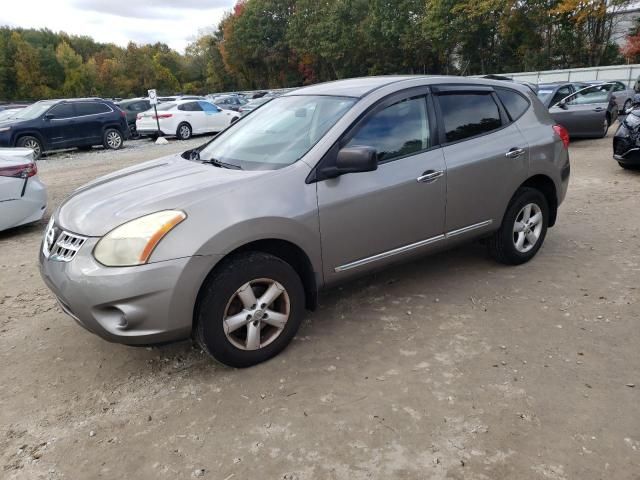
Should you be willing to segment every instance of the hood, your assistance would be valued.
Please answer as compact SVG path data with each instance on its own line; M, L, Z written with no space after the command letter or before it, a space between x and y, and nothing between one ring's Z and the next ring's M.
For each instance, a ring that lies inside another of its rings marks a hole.
M56 223L65 229L82 235L98 237L104 235L114 228L130 220L162 210L171 209L181 209L189 215L190 207L206 202L239 184L271 173L271 171L245 171L226 169L187 160L178 155L174 155L134 166L99 178L76 190L65 200L56 213Z

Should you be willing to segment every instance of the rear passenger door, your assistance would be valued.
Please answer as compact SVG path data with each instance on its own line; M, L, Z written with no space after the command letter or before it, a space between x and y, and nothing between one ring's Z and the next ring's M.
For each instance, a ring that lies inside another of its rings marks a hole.
M192 126L192 133L196 134L206 132L207 130L207 123L205 114L202 108L197 101L193 101L182 104L178 106L178 110L184 111L185 120Z
M107 115L113 111L110 107L105 104L98 102L77 102L76 105L76 141L78 145L100 143L102 139L102 132L104 123Z
M518 187L526 180L528 173L528 145L524 137L507 113L493 87L435 87L438 109L440 140L442 144L447 173L447 191L445 231L449 237L472 235L498 228L510 199ZM521 97L527 109L530 102Z

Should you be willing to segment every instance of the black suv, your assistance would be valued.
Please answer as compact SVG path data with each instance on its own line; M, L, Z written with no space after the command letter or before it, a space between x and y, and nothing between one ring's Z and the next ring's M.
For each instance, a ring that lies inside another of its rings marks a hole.
M84 99L50 100L40 101L0 121L0 147L24 147L33 149L37 160L45 151L76 147L89 149L94 145L101 145L109 149L120 149L125 139L130 136L125 113L112 102L100 99Z

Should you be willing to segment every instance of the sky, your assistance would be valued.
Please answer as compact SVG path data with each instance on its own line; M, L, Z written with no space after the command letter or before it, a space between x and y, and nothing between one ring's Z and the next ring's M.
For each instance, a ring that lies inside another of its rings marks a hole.
M138 43L149 43L162 42L183 53L185 46L196 37L200 31L208 31L217 25L225 12L235 4L235 0L2 0L0 11L0 25L28 28L48 28L54 31L64 31L70 34L87 35L100 42L113 43L124 46L130 41Z

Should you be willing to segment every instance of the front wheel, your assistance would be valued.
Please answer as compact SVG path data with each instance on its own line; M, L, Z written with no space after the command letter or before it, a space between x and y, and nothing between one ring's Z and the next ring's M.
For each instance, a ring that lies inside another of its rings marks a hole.
M122 148L124 140L122 134L118 130L113 128L109 128L104 132L103 139L103 145L105 149L109 149L116 150Z
M195 339L202 349L218 361L231 367L244 368L266 361L276 355L286 347L296 333L303 317L305 296L303 286L299 276L289 264L277 257L259 252L251 252L229 258L207 281L200 294L196 311Z
M32 149L34 153L34 160L37 160L41 158L43 152L43 148L41 142L36 137L30 136L25 136L18 139L17 146L19 147Z
M549 216L549 208L545 197L540 191L533 188L523 187L518 190L509 204L500 229L489 239L488 246L490 255L499 262L510 265L517 265L527 262L533 258L541 247L546 235Z

